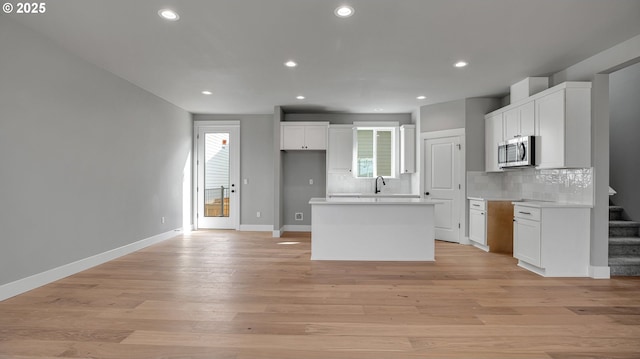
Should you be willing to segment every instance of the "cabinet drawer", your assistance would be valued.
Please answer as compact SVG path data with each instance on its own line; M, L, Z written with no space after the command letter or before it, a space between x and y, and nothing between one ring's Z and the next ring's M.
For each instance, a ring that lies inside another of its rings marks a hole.
M539 221L541 217L539 208L525 207L516 205L514 209L514 215L516 218L520 218L532 220Z
M471 209L480 210L485 210L486 208L485 201L481 200L470 200L470 204L469 208Z

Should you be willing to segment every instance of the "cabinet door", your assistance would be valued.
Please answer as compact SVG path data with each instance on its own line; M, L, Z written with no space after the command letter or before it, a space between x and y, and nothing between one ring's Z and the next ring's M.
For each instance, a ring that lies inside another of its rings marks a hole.
M400 130L401 136L401 143L400 147L401 153L401 173L415 173L415 127L408 127L403 126Z
M540 158L537 160L539 168L560 168L564 167L565 146L565 125L564 121L565 105L564 90L560 91L554 92L535 101L535 115L539 138L536 144Z
M535 135L535 105L534 100L521 105L516 108L504 112L504 138L508 139L519 136L531 136Z
M485 172L497 172L502 171L498 166L498 143L503 141L503 114L500 114L493 116L485 118Z
M486 219L485 211L471 209L469 213L469 238L475 242L481 244L486 245L486 224L485 217Z
M305 128L304 137L305 145L305 149L312 150L326 150L327 146L327 126L323 125L306 125Z
M532 136L536 135L535 126L535 105L534 100L526 103L519 107L520 121L520 135L525 136Z
M281 149L288 150L297 150L304 149L305 143L305 130L304 126L296 125L282 125L282 144Z
M516 137L520 135L520 108L515 108L504 112L504 139L510 139Z
M327 171L330 173L352 173L353 139L353 131L352 127L344 128L329 127L329 132L327 153L328 159L328 167Z
M540 222L520 218L516 218L514 225L514 257L527 263L540 267L541 265L541 233Z

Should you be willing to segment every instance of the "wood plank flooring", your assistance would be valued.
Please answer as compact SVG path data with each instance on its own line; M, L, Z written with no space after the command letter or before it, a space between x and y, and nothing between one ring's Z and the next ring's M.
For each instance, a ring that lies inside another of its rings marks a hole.
M172 239L0 303L0 358L222 358L226 359L377 358L640 358L640 278L619 277L610 280L543 278L517 267L514 259L506 254L486 253L469 246L436 242L436 263L398 262L310 262L310 235L292 233L283 238L271 238L270 233L223 231L200 231Z

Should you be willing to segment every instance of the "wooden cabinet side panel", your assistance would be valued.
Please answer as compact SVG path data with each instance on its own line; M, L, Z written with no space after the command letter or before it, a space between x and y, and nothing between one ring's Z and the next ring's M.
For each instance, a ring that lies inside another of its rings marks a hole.
M490 248L490 252L510 254L513 254L513 204L508 201L488 201L487 204L487 244Z

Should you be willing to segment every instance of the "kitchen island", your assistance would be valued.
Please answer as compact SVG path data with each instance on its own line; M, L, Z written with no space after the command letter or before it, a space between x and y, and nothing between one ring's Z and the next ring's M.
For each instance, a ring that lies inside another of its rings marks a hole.
M312 260L350 260L373 261L434 261L434 205L440 202L414 198L314 198L310 199L311 208Z

